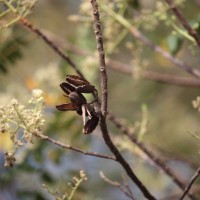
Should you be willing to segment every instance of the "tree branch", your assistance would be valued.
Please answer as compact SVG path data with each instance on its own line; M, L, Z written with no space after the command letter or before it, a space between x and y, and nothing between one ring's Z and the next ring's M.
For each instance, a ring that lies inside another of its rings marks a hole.
M99 17L98 8L97 2L95 0L91 0L92 7L93 9L94 27L95 37L96 35L97 46L99 59L101 83L101 90L102 94L101 107L101 111L104 118L106 117L107 109L107 76L105 60L105 54L103 45L103 41L101 29Z
M200 86L200 81L196 79L193 78L176 76L168 74L164 74L150 70L141 69L141 72L139 72L139 75L143 78L161 83L169 84L178 86L189 87L195 87L199 88ZM108 60L108 64L109 68L113 69L128 75L134 75L134 71L132 70L132 66L116 61L112 60Z
M192 178L191 179L189 183L186 187L184 191L184 192L179 200L183 200L184 198L188 193L193 184L198 177L199 177L200 173L200 167L199 167Z
M125 169L128 175L129 173L131 178L135 182L132 170L128 164L123 162L123 158L116 148L111 145L109 147L112 152L116 150L118 151L114 153L115 157L109 156L104 155L93 152L89 152L83 151L77 148L62 143L54 140L46 136L42 135L36 135L36 136L48 141L63 148L73 150L83 154L98 157L119 161ZM131 32L134 36L142 41L148 46L168 59L173 63L196 77L200 77L200 73L199 70L191 68L181 61L173 57L167 52L166 52L159 47L155 45L138 31L135 27L133 27ZM179 77L174 79L175 78L170 79L171 75L163 75L155 72L144 70L142 77L152 80L173 84L176 84L182 86L190 86L199 87L199 81L192 79ZM40 37L59 55L73 68L74 68L77 73L82 77L83 75L72 60L60 50L60 48L56 45L54 41L45 36L40 30L35 27L26 19L21 19L21 23L31 31L35 33ZM132 70L127 68L123 69L120 67L117 69L116 65L116 61L109 60L108 63L111 67L116 70L120 70L125 73L130 74L132 73ZM107 130L107 127L103 127L103 129L107 135L104 139L107 145L110 141L114 145L111 140ZM100 64L105 64L104 51L100 52L100 57L103 57L104 63ZM117 63L122 66L129 66L118 62ZM104 112L107 108L107 101L105 106L104 104ZM107 97L107 89L103 95ZM151 193L149 199L155 199L155 197L151 197ZM107 76L103 76L106 78L106 84L107 82ZM143 192L142 187L138 186ZM103 122L103 125L106 125L106 122ZM125 168L126 164L128 165L127 169ZM122 162L120 157L120 156L122 157ZM143 183L135 184L139 185ZM137 176L136 179L137 181Z
M194 76L195 77L200 78L200 72L198 69L194 68L192 68L180 60L172 56L168 52L164 50L159 46L158 46L155 44L140 32L137 28L132 25L124 18L117 13L115 12L107 6L102 3L101 6L104 11L111 16L122 25L130 31L130 32L133 36L141 41L150 48L156 52L160 54L165 58L172 62L174 64L181 69Z
M67 62L76 72L79 76L84 77L83 75L74 62L63 52L61 50L57 45L42 33L39 28L34 27L32 23L28 20L24 18L22 18L21 17L20 22L32 32L33 32L43 39L58 55L66 61L67 61Z
M108 155L101 154L94 152L90 152L84 151L80 149L74 147L70 145L65 144L61 142L55 140L45 135L41 134L37 134L39 133L35 134L33 134L37 137L43 140L45 140L60 147L64 149L67 149L75 151L85 155L87 155L95 157L103 158L116 161L115 157L111 156L106 156Z
M60 50L66 48L68 50L72 51L72 52L82 56L94 56L93 54L74 45L61 38L46 30L41 30L37 28L32 25L30 29L29 30L35 33L45 41L59 56L61 51L62 55L64 53ZM196 79L185 77L176 76L168 74L163 74L152 70L148 70L142 69L140 73L141 77L145 79L154 81L162 83L180 86L187 87L200 87L200 81ZM129 75L134 75L134 71L132 70L132 66L110 59L109 59L107 63L107 66L112 69L123 73ZM73 63L69 57L67 56L68 59L65 58L66 56L67 55L63 56L62 57L68 64ZM23 20L22 24L23 23L26 27L26 22L25 25ZM77 66L75 70L76 72L77 70ZM70 60L72 62L67 62ZM76 64L73 64L72 67ZM79 75L81 74L77 72ZM56 50L59 49L59 51Z
M193 29L192 28L189 24L185 18L173 3L171 0L165 0L166 2L167 3L174 14L180 22L182 25L195 40L199 47L200 47L200 38L197 32Z
M141 78L154 81L161 83L174 85L178 86L189 87L200 87L200 80L194 78L177 76L170 74L164 74L151 70L141 69L140 74ZM57 36L50 32L46 30L45 30L41 32L58 46L64 49L66 49L72 52L81 56L88 56L96 58L94 54L84 49L84 50L77 46L70 43L64 39ZM111 69L121 72L128 75L134 75L134 70L132 70L134 66L128 65L112 59L108 59L107 62L107 66Z
M180 189L184 190L185 186L184 182L170 169L162 159L157 156L141 142L140 143L134 135L134 133L131 133L129 129L128 129L122 124L118 118L111 113L109 111L108 116L109 120L123 133L136 145L137 145L144 154L148 156L148 158L152 160L156 166L157 166L166 174L170 177L177 186L179 186ZM187 195L190 196L191 199L196 199L190 194Z
M145 197L150 200L155 200L155 197L153 196L152 195L138 178L132 170L130 166L122 156L116 147L113 143L108 132L107 127L106 121L107 103L107 77L106 72L105 57L104 53L102 35L101 31L99 15L98 10L98 5L96 1L97 0L91 0L91 3L93 12L94 26L94 30L96 38L97 46L99 57L100 70L101 84L102 98L102 102L100 116L100 126L104 140L107 145L115 156L117 161L120 163L128 175L137 186L138 186Z

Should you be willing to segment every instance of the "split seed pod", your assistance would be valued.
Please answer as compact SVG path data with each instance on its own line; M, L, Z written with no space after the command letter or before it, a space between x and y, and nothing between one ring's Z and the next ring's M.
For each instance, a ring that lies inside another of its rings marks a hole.
M89 134L93 132L97 126L99 121L99 118L98 117L94 115L95 116L91 116L93 117L87 121L83 129L83 133L85 134Z

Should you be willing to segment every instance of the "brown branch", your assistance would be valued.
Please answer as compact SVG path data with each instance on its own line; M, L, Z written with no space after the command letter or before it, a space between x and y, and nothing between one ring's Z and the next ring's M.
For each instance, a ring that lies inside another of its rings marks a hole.
M32 32L33 32L43 39L54 51L70 65L76 72L76 73L82 77L83 77L83 75L80 70L79 70L74 62L63 52L61 50L57 45L42 33L39 28L34 27L32 23L28 20L24 18L22 18L21 17L20 22Z
M141 142L138 141L138 140L133 133L131 133L129 129L128 129L122 124L118 118L111 113L109 111L108 116L109 120L131 140L134 144L138 146L143 153L148 156L148 158L154 162L156 166L157 166L169 176L177 186L179 186L180 189L184 190L185 186L184 182L170 169L162 159L157 156ZM191 194L187 194L189 195L191 199L195 199Z
M147 189L134 173L130 166L122 156L118 149L116 147L113 143L108 132L107 127L106 121L107 105L107 76L106 71L105 58L103 46L103 42L100 24L100 22L98 10L98 5L96 1L97 0L91 0L91 2L93 13L94 27L94 31L96 38L97 46L99 57L100 70L101 84L102 98L102 102L100 116L100 126L104 141L110 149L113 154L115 155L116 159L122 166L126 172L127 174L138 187L146 198L150 200L155 200L155 198Z
M38 29L33 26L29 21L25 19L21 19L21 21L25 27L26 26L30 30L35 33L39 36L59 55L73 67L78 74L83 77L82 73L80 72L76 66L68 56L64 54L56 44L47 37ZM148 71L147 72L145 76L145 72L143 76L143 77L158 81L171 83L174 84L182 85L186 86L190 85L196 87L198 87L199 82L191 79L189 79L185 81L183 77L183 80L175 79L175 81L168 80L164 78L159 78L160 75L158 74L157 78L154 73L152 76L152 73ZM86 155L88 155L105 158L107 159L116 160L114 157L111 157L100 154L93 152L86 152L68 145L52 140L54 139L48 138L43 138L63 148L70 149ZM127 69L124 70L125 73L131 73L131 70L127 68ZM184 63L180 64L184 66L186 64ZM109 63L112 63L112 61L109 61ZM177 62L173 62L174 64ZM198 75L198 70L197 73Z
M198 69L194 68L191 67L182 61L172 56L171 54L164 50L160 47L156 45L150 40L141 33L138 29L133 26L130 29L131 34L136 38L143 42L145 44L150 48L156 52L160 54L165 58L172 62L174 64L181 69L194 76L195 77L200 78L200 71Z
M167 196L160 199L161 200L175 200L179 199L182 193L178 192L175 192L177 193L167 195ZM194 186L190 189L191 193L198 195L200 194L200 187L196 185L192 185Z
M115 155L116 161L118 161L122 166L126 172L127 174L131 179L138 187L146 198L150 200L156 200L156 199L147 189L139 179L133 171L130 166L122 156L118 149L116 147L113 143L109 135L105 121L100 120L100 126L103 136L105 142L110 149L113 154Z
M160 47L155 44L139 31L136 27L132 25L121 16L108 7L106 6L101 7L111 16L117 21L130 31L131 34L137 39L141 41L150 48L156 52L160 54L165 58L172 62L174 64L181 69L198 78L200 78L200 72L198 69L194 68L191 67L180 60L174 57L169 53Z
M32 25L31 27L35 27L28 30L34 32L40 37L59 55L60 55L60 51L63 55L63 53L60 48L64 49L65 48L79 55L84 56L94 56L93 54L74 45L61 38L46 30L41 30L37 28ZM150 70L148 70L142 69L140 73L141 77L150 80L162 83L175 85L179 86L190 87L200 87L200 82L199 80L187 77L183 77L166 74L161 74L161 73ZM115 61L111 59L109 59L107 63L107 66L112 69L123 73L129 75L134 75L134 73L131 66L127 64L124 64L118 61ZM65 59L66 55L61 57L69 63L67 64L73 63L72 67L75 65L68 56L66 57L70 59ZM37 32L34 31L37 29ZM24 25L26 26L26 22ZM36 33L39 32L40 34ZM56 50L59 49L59 51Z
M186 156L188 155L177 155L169 151L169 152L165 150L163 152L163 149L157 146L156 145L156 150L161 153L162 158L164 161L165 162L176 161L181 162L186 165L187 165L191 168L193 169L191 170L196 170L199 166L198 162L195 162L191 160L191 159Z
M167 3L174 14L180 22L182 25L195 40L198 45L199 47L200 45L200 38L197 32L195 31L197 30L192 29L192 28L185 18L173 3L172 0L165 0L166 2Z
M189 87L200 87L200 82L198 79L186 77L175 76L171 74L164 74L150 70L141 69L140 74L141 78L154 81L161 83L169 84L178 86ZM70 43L64 39L57 36L50 32L46 30L42 30L42 33L52 41L58 46L64 49L66 49L81 56L90 56L95 58L95 55L88 51L84 49L84 50L77 46ZM134 75L134 70L132 70L133 66L126 64L110 59L108 59L107 64L107 66L111 69L121 72L128 75Z
M176 76L168 74L164 74L150 70L141 69L141 72L139 72L139 75L143 78L161 83L169 84L178 86L189 87L200 87L200 81L196 79L193 78ZM134 75L134 71L133 71L131 66L117 61L112 60L108 60L108 64L109 68L113 69L128 75Z
M127 173L131 178L138 186L144 194L149 199L153 199L155 200L155 198L151 196L148 191L143 185L140 181L132 171L132 170L128 164L123 158L112 142L108 133L105 120L103 115L101 113L100 118L100 126L102 129L103 137L106 143L110 148L112 152L114 152L115 157L116 161L117 159L121 161ZM27 27L30 30L35 33L43 39L51 48L55 50L55 52L59 54L71 67L75 69L75 70L79 75L83 77L82 73L77 69L76 65L72 62L70 58L63 53L54 43L50 40L38 29L34 27L33 26L28 20L24 19L21 20L21 21L23 25ZM74 149L76 151L82 153L82 151L79 151L77 148L76 150ZM107 110L107 106L104 105L104 109L106 108ZM69 147L70 150L71 148L70 146L66 146L65 148ZM48 141L52 140L47 138ZM106 93L106 95L104 94L106 97L107 95Z
M101 110L103 117L106 117L107 109L107 76L105 60L105 54L103 44L103 40L100 23L98 10L98 6L96 1L95 0L91 0L92 7L93 9L94 27L95 37L96 35L97 46L99 59L101 83L102 100L101 103Z
M178 192L177 192L173 194L170 194L167 196L159 200L175 200L179 199L182 193ZM192 185L194 186L190 189L191 193L198 195L200 195L200 188L198 184L196 185Z
M65 144L61 142L55 140L45 135L36 133L34 135L39 138L43 140L45 140L60 147L64 149L67 149L75 151L85 155L87 155L95 157L103 158L116 161L115 157L113 156L109 156L102 154L101 154L94 152L90 152L84 151L75 147L74 147L70 145Z
M200 167L199 167L192 178L191 179L189 183L186 187L184 191L184 192L179 200L183 200L184 198L188 193L193 184L198 177L199 177L200 173Z

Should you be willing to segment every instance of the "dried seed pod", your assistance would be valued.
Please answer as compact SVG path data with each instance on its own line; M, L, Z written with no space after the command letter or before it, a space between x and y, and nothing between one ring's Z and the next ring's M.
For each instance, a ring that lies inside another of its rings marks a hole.
M86 98L80 93L75 92L71 92L69 95L69 97L72 103L76 105L77 106L82 106L82 105L87 103Z
M61 111L74 111L78 110L78 108L75 104L71 103L64 103L66 104L56 105L56 108Z
M68 95L72 92L74 92L76 90L71 84L64 82L60 84L61 89Z
M72 75L67 75L66 77L66 81L74 87L77 92L84 93L92 93L96 90L95 87L96 86L91 85L89 82L82 78L78 76Z
M76 109L77 114L82 115L83 114L82 109L82 107L78 107L77 111ZM85 111L86 116L90 116L89 115L87 111L87 108L86 109L86 113ZM81 105L87 107L87 105L88 104L83 104L85 105Z
M72 84L73 85L77 86L86 85L90 85L90 83L86 80L83 78L79 76L73 75L67 75L66 77L66 81Z
M84 79L78 76L72 75L68 75L66 78L66 82L61 83L60 85L61 89L67 94L63 96L65 96L71 100L71 103L67 103L59 105L56 106L57 109L61 111L76 111L78 115L82 115L83 121L83 127L84 125L83 132L86 134L92 133L98 124L99 120L98 113L95 108L94 103L98 98L98 94L96 88L87 81ZM87 103L87 101L85 97L84 97L82 93L93 93L95 96L95 100L91 103ZM86 123L86 118L88 119Z
M99 121L99 117L98 117L94 115L95 116L91 116L93 117L87 121L84 127L83 132L85 134L89 134L93 132L97 126Z
M96 90L95 87L96 86L90 85L83 85L76 88L77 93L78 92L83 93L92 93Z

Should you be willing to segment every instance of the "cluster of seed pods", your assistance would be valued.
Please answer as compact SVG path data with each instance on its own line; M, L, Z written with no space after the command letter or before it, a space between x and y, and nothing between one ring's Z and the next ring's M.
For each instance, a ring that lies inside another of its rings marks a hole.
M71 103L66 103L59 105L56 106L57 109L61 111L76 111L78 115L82 115L83 121L83 132L84 134L88 134L92 133L97 126L99 121L98 113L96 112L94 107L94 103L97 99L96 99L91 103L87 103L87 101L83 94L84 93L91 93L95 94L97 98L97 92L96 88L87 81L79 76L73 75L67 75L66 78L66 82L61 83L60 85L61 89L65 92L65 96L70 99Z

